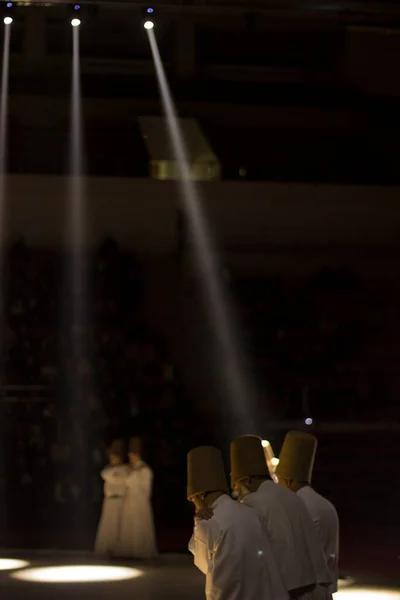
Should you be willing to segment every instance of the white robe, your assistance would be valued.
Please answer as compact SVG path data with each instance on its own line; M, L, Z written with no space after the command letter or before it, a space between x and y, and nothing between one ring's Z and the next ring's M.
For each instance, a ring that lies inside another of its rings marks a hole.
M122 557L137 558L147 558L156 557L157 551L152 508L151 503L153 476L153 471L145 464L141 463L135 468L130 470L129 474L125 479L126 493L123 505L121 531L118 556Z
M330 598L327 586L332 581L322 551L315 527L304 504L296 494L272 481L263 482L257 492L244 496L243 503L254 508L265 525L272 549L286 589L291 592L310 586L316 586L313 590L305 592L301 597L305 599Z
M209 520L196 520L193 534L189 544L189 549L194 556L194 563L206 577L206 600L288 600L288 594L283 585L268 541L258 516L250 509L234 501L228 495L222 495L213 505L214 516Z
M95 554L114 554L118 549L122 512L124 497L126 492L125 479L130 469L125 465L119 465L117 466L107 466L101 472L101 476L104 481L104 498L101 515L96 537L95 546Z
M332 503L322 496L309 486L305 486L296 493L304 502L315 525L321 542L326 562L332 578L332 583L329 589L332 594L338 592L338 582L339 572L338 568L339 552L339 519L335 508Z

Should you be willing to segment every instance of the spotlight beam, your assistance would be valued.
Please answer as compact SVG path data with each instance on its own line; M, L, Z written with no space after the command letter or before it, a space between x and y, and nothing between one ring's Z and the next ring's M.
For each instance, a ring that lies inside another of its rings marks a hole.
M4 241L5 233L5 229L6 207L5 203L6 197L5 175L7 168L7 132L9 81L9 67L10 45L11 27L5 23L4 26L3 49L1 81L0 104L0 238ZM0 542L2 546L6 546L7 518L7 505L5 496L3 493L0 498ZM4 425L4 405L0 405L0 472L4 472L4 466L5 454L3 429ZM3 311L4 297L4 282L5 278L4 269L4 259L3 250L0 248L0 315ZM3 380L4 370L4 366L2 361L0 367L1 369L0 376ZM4 330L0 329L0 336L3 337Z
M9 66L10 44L11 29L7 26L13 22L12 17L5 17L4 22L5 26L4 31L3 54L2 66L1 85L0 110L0 176L2 177L5 171L6 165L6 153L7 123L8 101ZM3 201L2 194L0 200Z
M228 433L231 437L256 429L258 421L255 414L256 393L245 370L243 343L239 342L237 324L231 303L220 275L222 271L205 216L202 209L203 202L192 179L187 150L179 125L175 107L160 55L153 28L147 30L165 115L176 162L180 168L182 204L188 220L193 252L201 278L201 291L211 330L213 332L216 370L215 374L221 381L223 392L221 400L222 418L228 425L234 419L234 429Z
M61 375L67 383L63 388L60 404L60 419L68 419L73 414L72 426L77 434L72 436L73 449L81 458L74 472L78 486L82 489L83 503L87 500L88 489L86 483L90 467L89 456L90 449L88 444L84 442L83 433L88 428L89 411L86 403L81 400L92 393L91 348L91 328L89 324L88 296L90 292L85 260L86 218L86 199L84 173L84 158L83 125L80 74L80 29L77 25L70 30L73 45L71 82L69 160L69 172L66 204L64 281L61 304L61 330L66 332L65 343L60 344ZM77 530L83 526L82 515L78 514L75 526Z

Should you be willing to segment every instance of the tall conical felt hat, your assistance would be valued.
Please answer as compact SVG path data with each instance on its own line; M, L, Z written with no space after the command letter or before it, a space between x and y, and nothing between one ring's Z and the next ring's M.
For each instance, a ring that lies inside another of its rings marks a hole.
M230 448L231 472L231 483L232 487L241 479L245 477L258 476L270 478L270 477L261 438L253 435L245 435L239 437L231 443Z
M310 484L311 482L317 446L317 438L310 434L298 431L291 431L286 434L279 458L279 463L276 470L276 475L281 478L288 479Z
M121 440L114 440L111 445L109 450L109 454L112 455L118 456L122 459L124 455L124 442Z
M129 453L132 454L140 455L141 453L141 439L138 437L131 437L129 441Z
M187 460L187 497L189 498L195 495L208 492L221 492L228 493L228 487L222 457L220 450L211 446L202 446L193 449L188 453Z

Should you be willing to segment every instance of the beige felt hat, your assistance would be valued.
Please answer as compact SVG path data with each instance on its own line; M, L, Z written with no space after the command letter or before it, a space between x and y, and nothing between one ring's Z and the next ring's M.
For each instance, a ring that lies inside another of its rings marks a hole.
M228 487L222 457L220 450L211 446L203 446L192 449L188 454L187 459L187 497L190 498L195 495L203 493L216 491L228 493Z
M231 443L230 448L231 472L231 484L233 488L237 481L245 477L258 476L269 477L269 473L261 438L253 435L247 435L239 437Z
M109 454L112 455L118 456L122 459L124 455L124 442L121 440L114 440L111 445L109 449Z
M131 454L135 454L140 456L141 452L141 439L138 437L131 437L129 441L129 447L128 452Z
M311 483L314 464L317 447L317 438L310 434L298 431L291 431L286 434L279 458L279 463L276 469L276 474L279 478L288 479L310 484Z

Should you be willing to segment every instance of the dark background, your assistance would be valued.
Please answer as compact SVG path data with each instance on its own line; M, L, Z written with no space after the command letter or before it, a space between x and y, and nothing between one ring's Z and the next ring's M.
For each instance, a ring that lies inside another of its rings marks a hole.
M183 334L154 316L160 304L148 302L149 274L132 238L128 248L119 246L118 234L85 254L85 273L93 290L87 306L90 317L83 330L74 333L60 316L65 302L64 255L61 247L45 248L23 242L4 246L3 375L2 421L5 455L2 481L6 503L7 525L3 544L13 547L91 547L101 504L101 484L98 473L104 462L106 446L115 437L139 434L144 438L145 455L155 472L154 508L161 550L183 549L191 528L191 513L185 499L185 465L187 449L198 443L228 443L220 431L229 431L229 423L220 424L211 385L201 398L192 370L208 380L207 340L197 338L200 309L191 313ZM377 207L382 188L399 184L400 9L398 3L346 2L340 4L289 2L278 6L269 1L252 6L247 3L189 3L159 7L154 14L157 38L180 116L196 117L220 162L223 180L324 183L375 186ZM320 444L315 473L315 487L337 505L342 525L343 568L398 572L399 502L399 337L398 316L400 292L395 261L389 276L377 277L365 268L343 266L343 255L333 253L312 271L299 276L300 269L259 268L259 256L267 249L258 247L257 273L253 266L253 239L234 253L244 253L246 266L236 270L228 248L221 257L229 272L229 285L251 355L249 376L255 381L264 410L259 433L270 438L277 455L286 429L304 426L304 418L312 414ZM149 157L137 123L138 116L162 114L149 46L142 26L144 5L82 4L81 65L87 176L149 177ZM67 175L71 47L70 8L65 6L15 7L11 39L7 173L15 175ZM173 262L183 305L191 302L186 290L185 249L177 229ZM78 336L89 340L86 363L77 367L68 357ZM374 264L387 264L387 254L375 246L370 251ZM174 285L177 280L164 277L157 290ZM309 253L321 252L310 239ZM182 360L189 339L193 350ZM84 393L68 387L74 380Z

